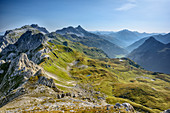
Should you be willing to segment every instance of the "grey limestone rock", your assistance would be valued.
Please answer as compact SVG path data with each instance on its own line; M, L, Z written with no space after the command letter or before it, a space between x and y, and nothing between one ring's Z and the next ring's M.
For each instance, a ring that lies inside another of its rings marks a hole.
M0 60L0 66L6 62L4 60Z
M124 103L121 105L125 107L127 111L133 111L134 113L134 109L132 105L128 103Z

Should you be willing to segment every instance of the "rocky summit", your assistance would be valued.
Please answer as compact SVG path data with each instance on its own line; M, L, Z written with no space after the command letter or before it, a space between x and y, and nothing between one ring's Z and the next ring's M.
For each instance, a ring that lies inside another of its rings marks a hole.
M4 113L9 112L46 112L44 113L53 112L63 112L94 113L98 112L105 113L125 113L129 112L132 113L141 112L158 113L162 112L166 113L169 111L170 99L170 83L169 85L170 76L167 74L156 72L148 71L130 59L128 58L108 58L127 53L123 49L103 39L97 35L88 32L81 27L82 26L65 28L49 33L45 28L40 27L36 24L31 25L27 25L13 30L6 31L5 35L0 38L0 112ZM164 48L164 44L157 42L154 38L150 38L146 43L155 42L155 45L159 45L160 48L163 47L160 52L168 51L168 49ZM111 49L116 49L117 48L119 52L115 52ZM153 50L157 50L154 46ZM169 43L165 46L168 47Z

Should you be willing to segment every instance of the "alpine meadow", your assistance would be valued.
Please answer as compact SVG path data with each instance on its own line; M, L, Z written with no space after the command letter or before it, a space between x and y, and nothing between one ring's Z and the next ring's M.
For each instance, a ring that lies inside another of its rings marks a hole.
M169 25L170 13L169 8L170 0L88 0L84 1L76 0L31 0L27 1L17 0L1 0L0 3L0 90L0 113L170 113L170 23Z

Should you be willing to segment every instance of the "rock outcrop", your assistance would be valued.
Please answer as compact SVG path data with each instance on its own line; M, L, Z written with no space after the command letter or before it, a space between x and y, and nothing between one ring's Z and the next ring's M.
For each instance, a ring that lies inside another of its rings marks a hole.
M30 62L26 54L24 53L21 54L21 55L16 58L12 60L10 64L7 72L4 76L2 80L2 83L0 85L0 92L1 90L0 95L2 96L7 94L12 90L16 88L21 84L23 83L36 73L39 69L37 65L35 65L31 60Z
M166 110L163 112L161 113L170 113L170 109Z
M45 28L41 27L40 28L37 24L34 24L30 25L26 25L20 28L17 28L13 30L7 30L4 36L0 37L0 52L10 44L12 44L16 43L21 36L22 35L28 31L31 31L35 34L41 33L44 34L49 33Z
M19 56L12 60L10 64L7 72L3 78L2 82L0 85L0 97L1 95L0 102L1 100L0 104L1 106L9 102L13 99L27 92L27 88L26 88L25 84L29 84L29 82L34 82L33 85L35 84L38 88L38 84L40 84L50 87L48 88L52 88L55 92L60 92L57 87L56 87L54 82L53 79L48 79L50 78L45 77L41 68L33 62L28 59L27 54L23 53L22 52Z
M114 107L115 109L119 109L123 108L126 109L127 112L135 112L135 111L132 105L128 103L124 103L120 104L121 103L116 103Z
M29 59L30 59L36 63L40 62L41 58L41 55L42 57L43 53L45 53L49 52L49 49L44 47L43 45L46 41L46 37L41 33L35 34L31 31L28 31L22 35L18 40L16 43L8 45L5 49L2 50L1 55L2 56L1 59L4 60L8 61L13 59L21 53L26 53L28 55Z

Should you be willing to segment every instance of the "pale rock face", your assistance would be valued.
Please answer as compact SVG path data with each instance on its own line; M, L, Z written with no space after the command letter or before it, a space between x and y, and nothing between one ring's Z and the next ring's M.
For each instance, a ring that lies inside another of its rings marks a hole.
M44 52L45 53L49 51L47 48L43 48L43 49L39 51L35 50L40 47L47 41L46 37L42 34L41 33L37 34L35 34L31 31L28 31L22 35L15 44L11 44L6 47L6 48L2 50L1 55L4 56L0 58L2 59L11 60L17 56L21 53L25 53L30 56L29 58L36 63L37 63L42 59L40 59ZM9 55L9 52L13 52L11 53Z
M49 55L45 55L44 53L49 53L51 51L47 48L45 48L37 52L33 55L31 59L34 63L38 63L44 58L49 58Z
M22 53L19 58L18 58L11 62L11 63L10 67L15 66L15 69L13 70L21 72L19 71L22 71L27 72L25 74L28 78L34 74L35 74L36 70L37 72L39 68L38 69L38 65L37 67L31 60L30 62L26 54L24 53Z
M134 111L134 109L132 105L128 103L124 103L121 105L125 107L127 111Z
M0 85L0 91L5 85L9 85L10 86L6 89L3 90L5 90L4 92L8 91L9 90L14 86L16 85L14 84L19 84L25 82L28 78L34 75L39 69L39 67L31 61L30 62L26 54L24 53L21 54L21 55L16 58L12 60L7 72L3 78L2 83ZM27 79L23 79L26 78L27 78ZM1 96L1 92L0 94Z
M124 109L125 107L126 111L130 112L134 112L135 111L132 105L128 103L124 103L120 104L121 103L116 103L114 107L115 109L119 109L123 107Z
M170 113L170 109L166 110L163 112L161 113Z
M55 92L59 92L58 88L56 87L54 82L53 79L48 79L50 78L45 77L43 70L36 64L28 59L27 54L25 53L21 53L19 56L12 60L11 61L10 65L8 69L8 70L3 78L2 82L0 85L0 97L3 97L1 98L0 99L0 107L7 103L13 99L19 96L20 95L22 95L27 92L27 87L25 87L25 84L29 83L30 79L30 77L34 77L36 76L38 77L35 77L39 79L35 80L35 84L38 88L40 84L41 84L48 87L53 89ZM4 71L2 70L0 70L0 73ZM6 87L7 85L9 87ZM3 98L4 96L5 98L5 99ZM4 89L5 86L6 88ZM11 95L13 96L10 96Z
M40 59L46 58L50 58L50 56L48 55L44 55L40 57L42 58Z
M6 62L4 60L0 60L0 66Z

